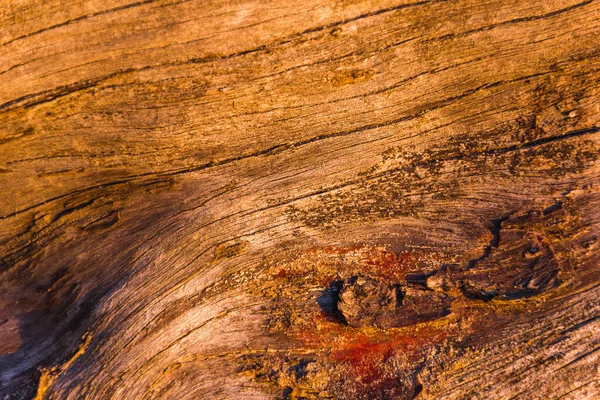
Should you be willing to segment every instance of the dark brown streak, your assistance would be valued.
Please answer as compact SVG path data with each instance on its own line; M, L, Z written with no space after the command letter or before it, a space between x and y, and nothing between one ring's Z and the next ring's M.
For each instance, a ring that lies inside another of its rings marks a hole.
M102 15L104 15L119 11L136 7L147 4L153 3L160 0L143 0L140 1L113 8L81 16L44 28L38 30L15 38L1 44L0 46L5 46L16 41L40 34L44 32L48 31L72 24L80 21L85 20Z
M490 30L499 27L524 22L528 22L541 20L551 18L591 4L595 0L588 0L568 7L544 14L536 16L523 17L497 23L464 32L456 33L452 33L423 41L426 42L436 40L441 40L465 36L474 33Z
M560 395L560 396L553 399L553 400L557 400L565 398L568 395L579 390L584 387L592 383L595 383L599 381L596 379L594 379L576 387L576 388L569 391Z
M582 360L588 356L600 350L600 346L598 346L580 355L566 364L557 369L557 371L561 370L570 366Z
M0 112L10 110L13 106L17 106L21 103L26 103L22 106L29 108L39 104L43 104L79 91L91 88L102 82L123 74L140 71L150 68L152 68L149 66L138 68L130 68L116 71L112 73L102 77L80 81L71 84L60 86L56 88L26 95L16 99L7 102L0 105Z
M563 335L570 333L579 329L589 324L597 321L600 320L600 316L595 316L593 317L588 319L582 322L578 323L560 333Z
M367 13L362 14L355 17L349 18L344 20L331 23L323 26L307 29L291 36L290 38L293 39L304 35L322 31L343 25L363 19L375 16L408 8L416 7L424 5L450 1L448 0L426 0L413 3L399 5Z

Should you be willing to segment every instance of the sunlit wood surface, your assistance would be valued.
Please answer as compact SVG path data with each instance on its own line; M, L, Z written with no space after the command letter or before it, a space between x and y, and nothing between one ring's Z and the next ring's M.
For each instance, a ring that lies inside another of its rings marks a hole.
M599 399L600 395L600 4L599 0L277 0L141 0L0 0L0 399L282 399Z

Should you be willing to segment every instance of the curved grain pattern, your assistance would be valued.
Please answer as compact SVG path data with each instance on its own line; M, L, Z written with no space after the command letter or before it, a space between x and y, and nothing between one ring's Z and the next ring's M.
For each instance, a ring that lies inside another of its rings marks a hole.
M596 0L398 0L368 1L78 0L66 1L0 0L0 383L0 397L7 399L316 399L588 399L600 397L600 241L600 3Z

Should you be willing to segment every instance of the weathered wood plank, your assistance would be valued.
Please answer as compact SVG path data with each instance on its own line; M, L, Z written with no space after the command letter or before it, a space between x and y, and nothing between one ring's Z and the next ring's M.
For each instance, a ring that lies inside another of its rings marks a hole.
M600 117L599 98L600 5L595 1L434 0L412 1L162 1L0 1L0 338L0 394L6 399L132 398L540 399L600 397L599 356Z

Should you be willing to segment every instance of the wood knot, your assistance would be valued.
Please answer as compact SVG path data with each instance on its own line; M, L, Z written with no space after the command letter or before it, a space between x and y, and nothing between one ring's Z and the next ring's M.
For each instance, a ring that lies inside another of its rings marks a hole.
M371 325L383 328L389 327L388 321L392 319L393 315L402 304L403 295L399 284L390 284L370 278L356 276L349 279L340 292L340 301L338 305L340 311L343 315L350 326L358 327Z
M408 283L404 286L400 284L364 276L353 276L345 281L335 280L325 289L317 300L324 315L333 321L356 328L371 327L386 329L405 326L440 318L450 313L449 308L452 298L442 293L430 290Z

